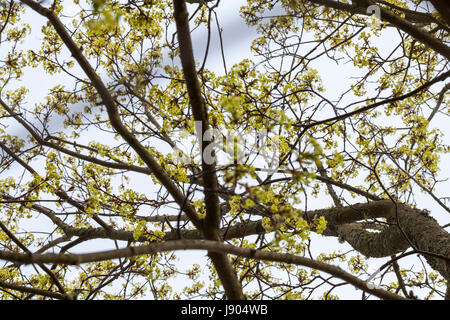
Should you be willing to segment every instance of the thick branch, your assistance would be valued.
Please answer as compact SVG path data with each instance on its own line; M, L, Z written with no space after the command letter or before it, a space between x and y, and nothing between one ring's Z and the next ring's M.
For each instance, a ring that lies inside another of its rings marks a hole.
M430 15L420 12L404 11L405 19L387 9L381 6L377 6L380 8L381 16L381 20L389 22L396 27L407 33L413 37L436 51L448 59L450 59L450 48L445 43L438 39L437 39L427 31L418 27L413 24L415 22L434 23L439 22ZM359 1L365 5L360 6L356 6L332 0L308 0L308 2L330 8L346 11L353 14L361 14L368 15L367 8L370 5L375 5L375 2L369 0Z
M450 8L448 0L430 0L433 5L438 12L448 25L450 25Z
M374 288L370 290L366 282L346 272L338 267L308 258L287 254L244 248L207 240L179 240L152 244L144 246L134 247L129 247L122 249L75 255L60 254L29 255L10 252L0 251L0 258L6 260L16 263L27 264L39 262L40 263L53 263L71 265L77 265L84 263L144 255L149 255L167 251L182 250L206 250L219 253L223 255L228 254L259 260L264 260L290 264L294 264L316 269L330 274L351 284L357 288L383 299L405 299L400 296L381 289Z
M17 291L24 292L51 298L63 300L71 300L71 296L69 295L53 292L47 290L34 288L21 285L3 281L0 280L0 287Z
M417 40L428 46L434 50L439 53L447 59L450 59L450 48L442 41L436 38L431 34L427 31L419 28L411 23L405 19L401 18L398 14L393 13L389 10L383 7L380 7L381 15L381 19L389 22L398 28L407 33Z
M219 199L217 191L218 187L216 172L215 161L211 163L204 157L204 152L210 146L211 142L204 139L204 134L209 128L207 110L201 93L200 84L198 80L190 35L187 10L185 0L174 0L174 15L177 28L181 61L190 102L195 122L201 124L201 129L196 125L197 134L201 143L202 165L202 173L205 190L205 202L206 216L202 231L207 239L221 241L219 231L221 215ZM242 287L237 277L236 273L226 255L215 251L208 253L213 263L225 290L226 294L229 299L243 299Z
M129 130L123 125L116 105L108 90L79 48L66 30L64 25L52 11L31 0L21 0L21 2L29 6L38 13L44 16L49 20L60 37L75 59L86 74L101 97L103 103L106 107L110 122L115 131L128 143L141 158L155 176L168 191L179 205L183 208L189 218L197 228L201 228L201 222L194 207L189 201L185 201L185 196L178 188L167 173Z

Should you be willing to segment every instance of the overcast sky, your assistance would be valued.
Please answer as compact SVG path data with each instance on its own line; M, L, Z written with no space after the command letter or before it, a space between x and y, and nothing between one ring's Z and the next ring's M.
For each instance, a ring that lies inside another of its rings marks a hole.
M224 52L228 71L233 64L250 57L249 44L256 34L255 29L247 26L239 15L239 7L246 2L242 0L223 0L217 11L222 30ZM348 89L350 77L358 74L352 64L338 65L326 59L321 59L322 65L315 65L322 77L327 96L331 100L337 99L342 92ZM27 101L32 105L46 95L50 87L57 83L67 83L65 74L52 76L51 81L43 81L41 72L34 70L25 74L22 84L27 86L31 90ZM213 23L211 43L206 67L220 74L224 72L217 31ZM450 218L428 195L418 192L416 195L419 207L431 209L433 216L444 223L450 222ZM195 54L197 61L202 61L205 50L206 40L206 30L195 30L192 37ZM207 261L205 252L177 252L181 262L185 264L197 263L204 267ZM39 32L44 19L34 13L27 13L26 20L32 26L33 32L31 39L35 39L36 43L27 43L27 45L38 45L41 36ZM317 235L313 235L313 254L319 254L323 248L334 249L329 243L335 243L335 239L323 238ZM450 130L448 125L444 125L447 118L438 115L432 124L438 126L444 131L446 143L450 145ZM348 285L335 290L333 294L341 295L341 298L358 298L361 292L355 297L355 291ZM399 37L396 33L389 34L387 30L379 39L382 48L388 50L393 38ZM136 174L135 185L139 191L148 191L148 177ZM450 169L444 164L449 163L450 155L443 157L441 164L442 170L441 178L445 179L449 177ZM435 193L439 196L448 196L448 188L450 184L441 184ZM312 209L321 208L324 202L320 199L311 199L308 205ZM374 263L370 270L374 270L386 259L370 259L368 263ZM95 241L99 248L111 248L111 241ZM7 131L21 136L25 133L22 128L12 127ZM81 252L89 248L92 252L93 247L79 246L73 252ZM196 9L197 5L187 5L191 13ZM344 251L351 249L347 244L338 248ZM64 12L74 12L70 4ZM181 282L177 286L182 287L186 284ZM64 4L72 2L67 0ZM13 171L19 169L13 167Z

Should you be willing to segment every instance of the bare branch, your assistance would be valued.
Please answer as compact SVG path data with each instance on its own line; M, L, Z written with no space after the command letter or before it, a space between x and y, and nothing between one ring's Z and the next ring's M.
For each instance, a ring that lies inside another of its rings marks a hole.
M149 255L167 251L182 250L206 250L223 254L231 254L252 259L278 262L283 263L299 265L319 270L330 274L351 284L357 288L383 299L394 299L402 300L404 298L388 291L376 288L370 288L366 282L344 271L338 267L303 257L287 254L244 248L208 240L178 240L135 247L128 247L122 249L98 252L95 253L62 255L58 254L30 255L0 251L0 258L6 260L17 263L28 264L37 262L42 263L53 263L71 265L78 265L84 263L108 260L143 255Z

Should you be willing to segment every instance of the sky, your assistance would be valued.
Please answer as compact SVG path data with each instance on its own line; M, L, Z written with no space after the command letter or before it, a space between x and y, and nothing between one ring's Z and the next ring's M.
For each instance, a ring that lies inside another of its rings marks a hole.
M224 52L228 70L233 64L251 56L249 49L251 40L257 35L254 27L248 27L239 15L239 8L246 2L242 0L223 0L217 12L222 31ZM349 77L358 75L352 64L338 65L326 59L321 59L321 64L316 66L322 76L323 85L326 89L327 97L336 100L342 92L348 89L349 81L344 81L343 77ZM48 81L42 81L42 75L37 69L26 73L22 83L31 90L27 100L32 104L32 101L41 101L50 87L57 83L63 83L67 82L64 74L52 76ZM217 30L213 27L208 59L206 67L220 74L224 72ZM416 194L418 206L429 209L438 220L443 223L450 223L450 218L428 195L418 192ZM203 266L207 264L206 252L197 251L180 252L176 253L183 265L197 263ZM194 52L197 61L202 61L206 45L206 30L200 29L194 32L192 36ZM40 30L43 21L41 17L33 13L27 12L26 20L32 27L32 35L29 41L35 41L35 44L27 43L27 45L38 45L41 37ZM323 237L319 235L313 235L312 252L317 255L325 248L330 249L337 248L337 240ZM356 290L357 296L353 287L347 285L336 289L332 294L337 294L344 299L358 298L362 292ZM450 128L444 125L446 118L438 114L432 125L440 127L444 134L447 144L450 144ZM378 39L381 48L387 50L398 34L386 31ZM137 190L148 191L148 177L141 175L134 175L133 183ZM450 161L450 156L446 155L442 160L442 178L448 178L450 174L450 169L444 165ZM323 208L323 202L321 198L315 199L310 197L309 209ZM369 262L373 273L386 259L370 259ZM100 249L111 248L111 241L96 241L95 245ZM443 183L436 191L437 195L448 196L448 182L446 188ZM89 245L79 246L72 252L85 252L92 249L92 241ZM7 131L22 136L24 135L23 129L12 126ZM70 14L74 13L73 6L68 5L63 11ZM192 14L198 5L188 3L188 8ZM339 249L345 252L352 248L347 245L339 245ZM186 284L182 281L174 283L174 287L182 287ZM17 167L13 167L11 172L20 171ZM69 4L72 1L63 1Z

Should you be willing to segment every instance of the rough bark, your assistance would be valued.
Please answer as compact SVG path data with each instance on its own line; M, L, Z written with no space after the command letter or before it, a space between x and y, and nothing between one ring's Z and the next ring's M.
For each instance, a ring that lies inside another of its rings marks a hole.
M395 205L392 201L388 200L378 201L379 205L368 205L367 209L362 205L358 211L366 213L368 217L384 217L389 218L390 224L384 231L378 233L366 231L360 224L351 223L340 225L338 224L349 219L348 211L344 214L338 213L337 217L331 219L337 222L337 233L358 251L369 257L385 257L406 250L412 243L418 251L425 253L425 258L431 267L436 270L446 279L450 279L450 234L443 229L433 218L423 211L411 208L402 204ZM444 257L439 259L438 255Z
M329 236L338 236L345 240L356 250L369 257L387 257L410 248L410 241L419 250L432 255L425 255L427 262L445 278L450 279L450 234L441 227L438 222L422 210L411 208L402 204L395 205L391 200L381 200L347 206L340 208L334 208L315 210L303 213L305 219L311 221L314 217L323 216L327 221L327 228L322 235ZM106 238L127 241L135 241L132 232L119 230L108 231L103 228L75 228L66 224L56 216L52 210L35 203L32 208L44 214L63 230L68 237L81 237L85 239ZM262 220L255 220L236 224L219 230L222 239L226 240L238 238L242 238L267 232L262 225ZM184 239L205 239L204 234L199 230L184 230L179 233L175 231L167 233L162 241L178 240L180 235ZM391 224L381 232L373 232L366 230L362 224L358 222L375 218L387 218ZM140 242L148 241L145 235L136 240ZM3 199L14 199L3 193ZM433 255L438 255L449 258L447 260L439 258ZM396 225L397 217L400 224Z
M202 96L196 69L188 20L188 15L185 0L174 0L174 15L177 28L181 61L187 89L194 119L197 123L201 123L201 128L196 128L197 134L200 138L200 143L202 158L202 174L204 185L204 197L206 216L203 222L201 229L207 240L222 241L219 230L221 217L219 198L217 193L218 187L215 162L209 164L205 159L204 152L212 142L203 139L205 133L209 128L207 109ZM213 263L224 288L228 299L244 299L242 287L235 271L229 260L225 254L218 252L208 252L208 255Z
M430 1L438 12L448 25L450 25L450 2L449 4L448 0L430 0Z

